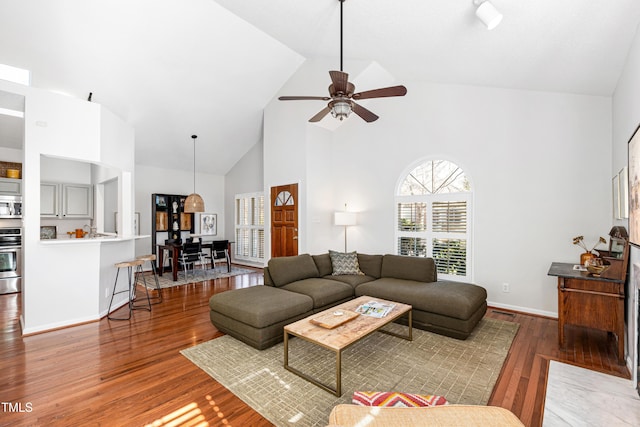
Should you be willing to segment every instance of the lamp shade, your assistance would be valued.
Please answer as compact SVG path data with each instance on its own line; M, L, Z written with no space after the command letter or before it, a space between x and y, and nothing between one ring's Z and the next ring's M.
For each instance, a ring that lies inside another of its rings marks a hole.
M489 30L491 30L498 26L502 19L503 19L503 15L496 9L490 1L485 1L479 5L476 10L476 16L486 25Z
M356 214L353 212L347 212L344 211L340 212L335 212L334 219L335 225L342 226L351 226L356 225Z
M196 159L195 152L195 144L197 135L192 135L194 150L194 192L189 195L185 200L184 205L184 213L197 213L205 211L204 202L201 196L195 192L195 179L196 175L195 160Z
M201 196L196 193L192 193L185 199L184 206L184 213L193 213L204 212L204 202Z

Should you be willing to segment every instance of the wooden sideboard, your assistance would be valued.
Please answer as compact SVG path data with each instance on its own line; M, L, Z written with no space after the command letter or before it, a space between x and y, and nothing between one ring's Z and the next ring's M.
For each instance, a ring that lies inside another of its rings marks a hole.
M586 272L574 270L574 264L553 262L548 272L548 276L556 276L558 281L558 338L561 349L565 344L564 325L574 325L606 331L614 334L617 338L617 350L619 363L624 364L624 325L625 285L627 273L628 253L628 243L623 258L611 258L603 256L604 261L612 265L599 278Z

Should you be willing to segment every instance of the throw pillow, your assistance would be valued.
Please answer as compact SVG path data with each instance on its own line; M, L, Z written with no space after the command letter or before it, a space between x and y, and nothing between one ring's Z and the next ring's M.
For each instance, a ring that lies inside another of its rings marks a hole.
M447 405L448 401L443 396L431 395L423 395L406 393L392 392L359 392L357 391L353 393L352 403L357 405L364 406L402 407L426 407L442 405Z
M360 270L357 255L355 251L353 252L345 253L329 250L329 254L331 259L332 267L333 270L332 275L364 275L364 273Z

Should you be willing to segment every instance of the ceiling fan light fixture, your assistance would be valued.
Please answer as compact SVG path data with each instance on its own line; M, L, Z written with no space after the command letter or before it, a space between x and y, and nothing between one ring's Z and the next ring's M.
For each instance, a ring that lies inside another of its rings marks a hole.
M277 99L284 101L297 100L315 100L330 101L326 107L309 119L309 122L314 123L318 122L330 113L333 117L342 121L350 116L352 112L368 123L375 121L380 117L354 101L376 98L380 98L402 96L406 95L407 91L405 87L401 85L390 87L376 89L355 93L355 85L348 81L349 75L343 71L343 7L344 0L338 0L340 4L340 71L333 70L329 72L332 84L328 87L330 97L308 96L281 96Z
M348 118L352 111L351 103L347 101L337 101L331 103L331 115L336 118L342 121L346 118Z
M488 30L492 30L499 25L503 18L503 14L497 10L493 4L488 0L474 0L474 3L477 7L475 14L481 20Z
M194 191L185 199L184 206L184 213L197 213L205 211L204 202L201 196L195 192L195 178L196 174L195 165L195 161L196 157L195 152L195 144L197 135L192 135L193 142L194 146Z

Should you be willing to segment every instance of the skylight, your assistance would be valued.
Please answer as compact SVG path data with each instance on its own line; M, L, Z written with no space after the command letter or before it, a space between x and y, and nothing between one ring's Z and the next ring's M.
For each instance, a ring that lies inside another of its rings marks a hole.
M30 86L30 71L23 69L3 64L0 64L0 79L20 84L27 86Z

